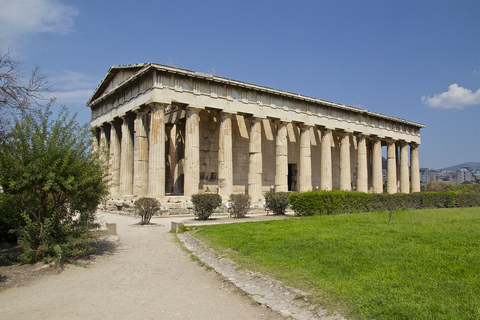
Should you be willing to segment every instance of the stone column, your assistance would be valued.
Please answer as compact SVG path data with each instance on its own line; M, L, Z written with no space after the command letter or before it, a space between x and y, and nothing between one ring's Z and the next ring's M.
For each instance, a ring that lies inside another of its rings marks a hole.
M107 124L105 123L101 126L100 131L99 148L101 157L104 161L108 161L108 156L109 148L107 136Z
M232 115L228 113L222 113L220 119L219 141L218 164L218 177L219 193L224 201L228 200L228 198L233 191L233 166L232 125Z
M411 182L411 191L412 193L416 192L420 192L420 177L419 164L419 160L418 145L413 143L411 144L410 145L410 160Z
M148 185L148 195L157 198L161 198L165 196L165 124L164 107L159 105L151 105L150 131L149 138Z
M366 137L360 133L357 137L357 148L358 158L357 181L357 191L368 193L368 181L367 158L367 154Z
M397 193L397 175L396 154L396 146L395 141L391 140L390 139L387 143L387 193L392 194Z
M300 128L300 143L299 176L299 192L304 192L312 190L312 179L311 156L311 141L310 130L311 126L301 125Z
M251 201L254 202L263 201L262 186L262 148L261 137L262 139L261 131L262 119L257 118L253 118L250 122L250 129L249 152L249 162L248 185L248 193L251 197Z
M142 196L146 196L148 192L148 162L149 152L147 132L148 132L147 122L148 117L146 113L138 111L135 123L135 136L134 171L134 187L133 191L134 195Z
M288 152L287 129L287 122L278 122L277 127L276 145L275 178L275 192L288 192Z
M97 127L95 130L95 133L92 138L92 152L97 152L99 148L100 141L99 134L99 130Z
M111 178L110 193L114 195L118 195L120 190L120 175L121 153L121 142L120 140L121 134L119 125L117 121L114 120L110 122L111 127L110 138L110 176Z
M350 160L351 162L350 153L350 133L344 133L341 137L340 152L340 190L344 190L351 191L351 165Z
M188 107L186 116L185 139L185 157L184 180L184 196L191 196L198 193L200 176L200 165L199 142L199 123L200 119L199 114L200 110L195 108Z
M409 193L410 190L409 185L409 178L408 157L408 145L404 142L402 142L400 148L400 192L403 193Z
M383 183L382 164L381 141L379 138L374 138L373 141L372 170L373 193L383 193Z
M121 154L120 167L120 193L123 195L133 195L133 170L134 172L133 157L134 156L133 149L134 144L133 141L133 120L130 115L126 115L122 117L123 122L122 125Z
M331 147L331 143L332 133L330 129L321 132L322 137L321 146L321 161L320 165L321 175L320 190L332 190L332 166Z

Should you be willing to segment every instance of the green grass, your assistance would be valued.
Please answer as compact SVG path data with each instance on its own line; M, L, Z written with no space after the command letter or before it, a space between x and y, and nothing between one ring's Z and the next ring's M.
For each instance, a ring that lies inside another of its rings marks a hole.
M389 226L387 212L365 213L350 215L299 217L285 220L210 226L203 227L194 234L227 255L242 267L265 272L289 285L311 292L314 300L342 312L348 317L362 319L480 319L480 208L395 211Z

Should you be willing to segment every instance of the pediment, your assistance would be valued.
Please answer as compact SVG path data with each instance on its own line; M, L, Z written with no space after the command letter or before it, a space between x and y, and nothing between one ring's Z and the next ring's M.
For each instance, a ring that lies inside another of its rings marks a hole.
M110 68L106 75L97 88L89 101L88 100L87 106L89 106L92 102L116 88L123 83L127 81L136 75L148 65L150 65L146 63L141 64L125 65L114 66Z

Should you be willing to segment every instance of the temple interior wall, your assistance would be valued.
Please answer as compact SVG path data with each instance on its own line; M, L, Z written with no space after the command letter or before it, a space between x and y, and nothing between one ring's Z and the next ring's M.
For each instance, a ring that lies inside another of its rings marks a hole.
M233 192L240 193L245 193L248 188L249 153L249 133L250 123L241 115L234 115L232 118L232 132L233 172Z

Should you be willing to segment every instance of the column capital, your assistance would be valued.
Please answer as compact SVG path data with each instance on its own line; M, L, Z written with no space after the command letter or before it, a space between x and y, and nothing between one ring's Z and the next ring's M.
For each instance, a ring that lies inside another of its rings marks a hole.
M187 112L191 112L198 113L202 110L201 108L188 105L189 106L185 106L187 107L185 108Z

